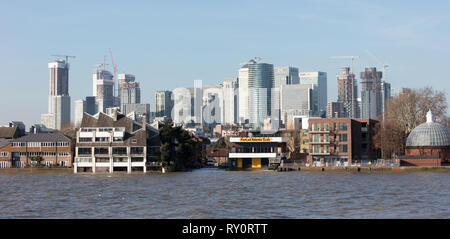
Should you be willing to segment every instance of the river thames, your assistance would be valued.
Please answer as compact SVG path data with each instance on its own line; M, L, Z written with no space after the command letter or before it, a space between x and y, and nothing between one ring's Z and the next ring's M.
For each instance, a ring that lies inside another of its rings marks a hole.
M450 172L366 173L277 172L269 171L242 172L213 169L201 169L190 172L161 174L72 174L0 174L0 218L264 218L444 218L450 218Z

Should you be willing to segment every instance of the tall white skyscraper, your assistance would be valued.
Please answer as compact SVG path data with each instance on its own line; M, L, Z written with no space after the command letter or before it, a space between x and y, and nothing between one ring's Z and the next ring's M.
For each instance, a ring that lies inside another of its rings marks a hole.
M224 106L222 85L212 85L203 87L203 99L202 112L203 124L208 125L222 124L223 122L224 114L223 110Z
M326 114L327 104L327 73L318 71L316 72L300 72L300 84L314 84L314 89L312 94L313 106L313 114L316 116L321 116Z
M68 90L69 88L69 65L64 59L58 59L48 64L49 72L49 87L48 110L48 114L43 114L41 117L41 123L47 127L47 128L60 130L65 123L70 123L70 98Z
M300 117L298 116L310 117L312 114L312 93L314 90L314 84L296 84L294 85L282 85L280 91L280 103L281 119L283 124L287 125L289 121L293 120L295 116Z
M249 65L255 64L257 62L253 60L250 60L242 66L239 70L238 77L239 91L238 89L239 95L239 123L243 124L244 123L249 120L249 92L248 94L249 86Z
M230 79L225 79L223 85L223 97L224 119L224 124L232 125L233 124L237 124L239 119L239 88L238 79L236 78L232 78Z
M106 112L106 108L114 106L114 102L113 91L114 84L113 75L109 71L98 68L93 72L93 95L96 99L97 108L99 112Z

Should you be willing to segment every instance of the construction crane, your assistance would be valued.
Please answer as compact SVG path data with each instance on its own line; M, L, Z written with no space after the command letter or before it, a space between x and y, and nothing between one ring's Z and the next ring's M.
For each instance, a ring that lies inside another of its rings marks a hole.
M65 57L66 61L65 59L65 62L68 63L68 58L75 58L75 56L63 55L56 54L54 55L50 55L53 56L60 58Z
M376 60L379 65L381 65L382 72L382 76L384 79L384 81L386 81L386 77L385 72L386 74L386 68L390 65L386 64L382 64L380 60L371 52L368 50L366 50L367 53Z
M116 95L114 95L115 93L116 77L117 69L117 65L114 64L114 61L112 51L110 47L109 50L109 51L112 63L114 75L113 78L113 97ZM118 91L118 95L120 94Z
M333 56L330 58L335 59L351 59L351 62L350 73L353 73L353 69L354 61L355 59L359 59L361 57L357 56Z

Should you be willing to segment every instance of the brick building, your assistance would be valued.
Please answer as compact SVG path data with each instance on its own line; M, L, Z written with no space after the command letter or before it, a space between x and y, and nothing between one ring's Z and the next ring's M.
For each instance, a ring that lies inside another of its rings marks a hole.
M375 161L380 156L380 150L375 148L373 140L374 133L374 127L379 121L368 119L336 118L310 118L309 123L308 135L309 141L309 154L307 158L308 163L318 166L348 166L371 162Z
M19 168L25 167L37 163L31 159L38 157L41 159L41 164L48 166L72 166L73 158L74 144L70 138L60 133L41 133L37 134L31 134L18 138L0 141L0 167L5 168L15 167Z
M405 156L399 158L402 166L440 166L443 164L447 164L450 157L450 130L441 124L434 122L434 116L430 110L427 114L427 121L414 129L407 138Z

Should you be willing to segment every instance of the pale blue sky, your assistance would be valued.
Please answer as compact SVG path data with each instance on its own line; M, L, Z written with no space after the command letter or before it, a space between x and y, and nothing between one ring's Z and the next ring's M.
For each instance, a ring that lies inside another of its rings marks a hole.
M203 80L203 84L218 84L228 77L236 77L240 63L256 56L264 57L264 61L279 66L297 66L302 71L324 71L328 73L328 100L337 100L336 75L342 66L348 65L350 61L331 59L330 56L349 55L361 56L355 63L355 72L363 71L364 67L388 64L387 79L394 87L419 87L430 86L448 92L449 86L450 1L338 1L326 0L304 1L89 1L8 1L0 0L0 78L2 89L0 96L0 125L12 120L23 120L29 128L31 123L39 123L41 114L47 112L48 78L47 62L53 59L50 54L69 54L77 57L71 61L70 82L70 93L72 101L92 94L92 73L95 64L103 62L104 54L109 56L108 48L112 49L119 71L134 74L141 85L144 102L152 104L150 109L154 110L154 91L192 86L195 79ZM379 60L368 54L367 50L373 53Z

